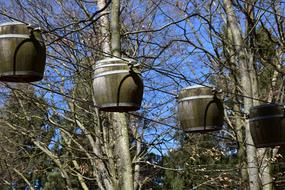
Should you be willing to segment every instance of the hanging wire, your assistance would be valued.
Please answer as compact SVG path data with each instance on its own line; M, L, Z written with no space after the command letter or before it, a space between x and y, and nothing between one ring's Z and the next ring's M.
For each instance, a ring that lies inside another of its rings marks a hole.
M37 84L32 83L28 83L31 85L44 90L54 93L67 98L73 100L74 100L81 103L87 103L91 105L91 106L96 108L100 110L101 107L93 104L94 103L90 101L86 101L72 97L70 96L57 91L47 88ZM138 114L130 112L127 112L127 114L135 116L146 120L149 121L159 124L163 125L177 129L179 129L179 128L172 125L161 122L153 119L147 118Z
M212 86L210 85L206 85L195 81L190 79L188 79L184 76L179 76L179 75L175 73L173 75L173 71L169 71L164 69L157 69L153 67L143 63L140 64L142 65L149 69L156 71L156 72L166 76L169 76L174 77L178 79L183 80L189 84L194 83L192 84L200 85L205 87L212 88ZM115 56L111 55L113 54L108 53L96 48L88 46L79 42L74 41L69 39L71 41L75 43L78 43L79 45L83 45L88 48L92 49L99 52L103 54L107 54L116 58L120 59L124 61L128 61L128 60L121 57ZM230 94L236 95L237 96L254 100L266 103L270 103L270 102L260 99L253 97L240 94L227 91L225 91L225 93ZM85 69L87 69L91 71L91 69L85 67Z
M179 74L173 72L165 69L160 68L158 69L143 63L140 64L151 70L153 70L163 75L168 76L174 77L178 79L183 80L189 84L194 83L192 84L200 85L205 87L212 88L212 86L210 85L206 85L195 81L191 79L187 79L186 76L179 76ZM66 38L67 39L74 43L85 46L86 47L94 50L103 54L107 54L108 55L128 62L128 59L124 59L124 58L112 55L111 53L105 52L99 49L92 47L88 46L85 44ZM258 98L253 97L227 91L224 93L236 95L237 96L254 100L259 101L265 103L272 103ZM87 69L91 71L91 69L85 67L85 69ZM164 92L164 93L168 93L169 94L168 92ZM161 92L163 92L162 90ZM174 95L173 93L172 95ZM176 94L175 96L177 96Z
M203 84L195 81L191 79L187 79L186 76L178 76L183 74L178 74L168 70L160 68L158 69L143 63L140 64L142 65L149 69L156 71L156 72L166 76L169 76L177 78L183 80L189 84L194 83L192 84L200 85L205 87L212 88L212 86ZM101 53L104 55L108 55L128 62L129 60L122 57L117 56L110 54L112 53L105 52L100 49L92 47L80 42L70 39L65 36L66 37L61 37L68 40L72 42L83 46ZM242 97L266 103L270 103L270 102L260 99L253 97L235 93L225 91L225 93L230 94L231 94ZM26 24L29 25L29 24L20 20L2 13L0 13L1 14L15 20ZM78 64L77 66L81 67L90 71L90 72L94 71L92 69ZM57 57L53 56L53 58L57 59L57 58L63 61L62 57L61 59ZM70 61L66 61L64 62L70 63ZM49 31L44 31L47 33L49 33ZM58 35L53 33L53 34L58 36ZM48 55L51 56L53 55Z
M145 117L137 113L129 112L127 112L127 114L143 119L147 121L162 125L169 127L172 129L182 131L184 132L181 128L174 125L169 124L159 121ZM87 103L91 105L93 107L98 108L96 109L100 108L100 107L93 104L92 102L74 98L65 94L43 87L42 86L31 83L30 84L38 88L55 93L61 96L63 96L69 99L75 100L75 101L83 103ZM227 137L223 137L215 134L208 134L214 137L216 137L220 139L229 140L234 140L232 139ZM53 108L63 110L61 111L71 112L71 111L61 108L58 107L54 105L48 105ZM236 140L235 141L235 142L244 143L246 142L240 142ZM252 144L246 144L248 145L255 146ZM8 86L7 86L8 88L13 89Z
M89 103L96 108L100 108L100 107L93 104L93 102L90 102L78 99L75 98L50 89L39 85L30 83L30 84L34 86L57 94L68 98L79 102ZM170 127L174 129L176 129L180 130L182 129L175 127L177 126L170 125L159 121L144 117L138 114L134 113L126 113L152 122ZM266 103L271 103L257 98L256 98L235 93L229 92L225 92L229 94L233 94L241 97L248 98L253 100L257 100ZM202 86L211 88L211 86L210 86L196 82L197 81L190 80L184 77L178 77L182 80L184 80L189 83L197 84ZM160 92L174 96L177 96L177 94L171 93L163 90L148 86L144 86L153 90L160 91ZM171 71L163 72L159 70L154 70L157 72L164 75L169 75L169 72L173 73ZM142 64L148 68L154 69L154 68L148 65L144 64ZM212 134L210 134L216 137L225 139L224 137L216 136ZM92 73L93 71L88 68L85 67L85 69L89 69ZM283 18L284 18L284 16L278 15L279 16ZM124 60L123 58L119 57L116 58L118 58ZM77 65L81 67L83 65ZM243 1L243 2L248 3L248 2ZM270 11L264 10L265 11L269 12ZM107 54L105 51L104 54ZM116 56L111 55L114 57L116 57ZM174 76L172 77L176 77L178 76ZM255 6L258 8L260 7ZM84 46L86 46L85 43Z
M168 70L160 68L158 69L143 63L140 65L142 65L147 68L155 71L163 75L168 76L174 77L185 81L186 82L190 85L191 83L205 87L212 88L212 86L203 84L190 79L188 79L184 76L179 76L178 74ZM109 53L103 51L99 49L92 47L89 46L83 43L73 40L70 39L65 36L63 36L63 37L53 33L55 35L62 39L66 39L74 43L78 44L96 51L101 53L104 55L108 55L125 61L129 61L128 60L121 57L115 56ZM91 103L91 102L88 102L78 99L72 97L61 93L51 89L35 84L29 83L32 85L39 88L46 90L73 100L80 102ZM237 96L254 100L259 101L265 103L272 103L267 101L253 97L231 92L225 91L225 93L230 94L236 95ZM176 127L168 124L148 118L140 116L140 115L132 113L127 113L141 118L142 118L155 123L160 124L171 127L176 129L180 129ZM163 90L148 86L145 87L162 92L173 96L177 96L177 94L171 93L168 92ZM24 23L28 25L29 24L25 22L18 19L2 13L0 13L2 15L14 20ZM76 65L78 66L91 71L93 70L90 68L84 67L81 65ZM100 107L96 105L93 105L93 101L92 105L97 108L100 109ZM49 33L49 31L44 31L44 33ZM58 59L56 58L59 58L54 56L53 58ZM63 58L59 60L63 61ZM66 62L70 63L69 61ZM283 104L279 104L282 105L283 107Z
M185 81L189 84L193 83L194 84L200 85L204 87L212 88L212 86L211 85L207 85L197 82L193 80L188 79L184 76L177 76L177 74L174 74L170 73L170 71L159 70L148 65L144 64L142 64L150 69L154 70L159 73L166 76L171 76ZM76 99L72 97L65 95L54 90L49 90L48 88L41 86L33 84L31 84L35 86L46 90L66 97L73 100L77 101L82 102L80 99ZM235 93L229 92L224 92L226 93L236 95L242 97L251 99L266 103L271 103L260 99ZM177 97L177 94L172 93L152 87L148 86L145 87L162 92L173 96ZM125 61L129 61L125 59L120 57L114 56L113 57L120 59L121 59ZM153 122L156 121L148 118L143 118L145 119ZM94 47L87 46L87 47L98 51L98 49L92 48ZM82 45L86 45L75 41L72 41ZM86 67L82 67L85 69L87 69L91 71L92 70ZM100 50L99 50L102 53L108 54L107 53ZM100 108L101 107L93 105L97 108L100 109ZM156 122L159 124L163 124L162 122ZM165 124L163 125L169 126L171 125ZM138 116L139 115L133 114L134 116ZM171 127L175 128L176 127L172 126ZM87 103L91 103L89 102L84 102ZM239 112L243 114L245 113ZM62 58L61 61L63 60ZM110 53L109 55L111 55Z

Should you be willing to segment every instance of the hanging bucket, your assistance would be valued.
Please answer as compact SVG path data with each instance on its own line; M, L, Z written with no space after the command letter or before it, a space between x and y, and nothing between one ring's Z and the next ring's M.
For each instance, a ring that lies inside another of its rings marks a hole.
M42 80L45 66L46 52L45 54L46 49L42 39L40 31L35 29L30 28L29 26L23 23L17 22L6 23L0 24L0 81L13 82L30 82Z
M205 132L216 131L222 129L223 123L223 115L224 117L223 107L222 103L218 97L214 94L212 89L204 86L196 85L197 86L192 86L182 89L178 95L178 119L180 123L182 130L186 132L201 132L201 133Z
M135 65L135 60L123 58L124 60L116 58L107 58L97 62L93 67L94 71L94 78L93 83L94 93L96 105L100 107L100 110L104 111L115 112L121 112L134 111L140 109L143 93L143 84L140 73L129 65Z
M249 122L251 135L254 143L257 148L268 147L272 147L281 145L285 144L285 127L284 108L283 106L275 104L265 104L263 105L255 106L250 108Z

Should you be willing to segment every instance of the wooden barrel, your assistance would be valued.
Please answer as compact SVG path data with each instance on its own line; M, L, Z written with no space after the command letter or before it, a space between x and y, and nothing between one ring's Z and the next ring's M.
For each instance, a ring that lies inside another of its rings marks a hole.
M104 111L115 112L121 112L134 111L140 109L143 93L143 84L140 73L135 69L130 69L129 63L133 65L137 62L133 61L135 60L123 58L124 60L116 58L107 58L97 62L93 67L94 71L94 76L93 83L94 93L96 105L100 107L100 110Z
M8 23L4 23L0 25L0 81L15 82L29 82L41 80L43 76L45 65L46 53L46 49L42 39L40 31L31 29L26 24L18 22L12 22Z
M253 140L254 143L257 148L268 147L272 147L281 145L285 144L285 126L284 111L284 107L280 105L274 104L266 104L262 105L251 107L250 112L249 118L250 130Z
M221 129L223 125L223 117L224 115L222 102L218 98L217 96L214 96L212 89L204 86L197 85L195 86L191 86L183 89L179 92L178 97L178 119L180 123L181 128L186 132L205 132L216 131Z

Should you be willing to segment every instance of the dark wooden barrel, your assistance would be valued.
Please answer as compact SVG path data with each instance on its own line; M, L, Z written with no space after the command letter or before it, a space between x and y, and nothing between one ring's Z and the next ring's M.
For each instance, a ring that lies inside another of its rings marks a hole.
M284 107L280 105L274 104L265 104L263 105L262 105L251 107L249 116L250 130L253 140L254 143L257 148L268 147L272 147L281 145L285 144L285 126L284 111Z
M31 82L41 80L43 76L45 65L46 53L46 49L42 39L40 31L36 30L32 32L32 29L28 28L28 25L18 22L12 22L0 24L0 81L15 82Z
M130 69L129 63L133 65L137 62L133 61L135 60L123 58L124 60L116 58L107 58L97 62L93 67L94 71L94 76L93 83L94 93L96 105L100 107L100 110L104 111L115 112L121 112L134 111L140 109L143 93L143 84L140 73L135 69Z
M203 86L197 85L195 86L191 86L183 89L179 92L178 97L178 119L180 123L181 128L186 132L201 132L201 133L205 132L216 131L221 129L223 125L223 119L224 115L222 103L218 97L213 94L212 88L205 87Z

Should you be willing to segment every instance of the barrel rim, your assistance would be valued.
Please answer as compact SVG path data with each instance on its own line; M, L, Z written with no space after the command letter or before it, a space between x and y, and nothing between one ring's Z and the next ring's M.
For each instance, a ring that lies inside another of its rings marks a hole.
M30 36L26 34L0 34L0 39L7 38L23 38L27 39L31 37Z
M93 79L109 75L122 74L131 74L130 70L113 70L109 71L99 72L93 75L94 76ZM136 72L135 74L140 77L143 75L139 72Z
M191 85L193 86L188 86L181 89L181 91L184 90L192 89L201 88L212 88L216 87L213 85L209 85L205 86L201 85Z
M139 62L136 61L136 60L128 58L124 58L120 59L115 57L108 57L110 58L105 58L96 62L96 64L92 65L92 69L95 70L98 66L102 66L109 62L118 62L116 63L109 63L114 65L123 64L129 65L127 64L129 63L125 60L130 60L130 63L134 65L136 67L140 64L134 64Z
M22 71L10 72L10 71L8 72L0 73L0 81L5 82L20 82L18 83L25 82L34 82L42 80L44 76L44 70L42 71L38 71L28 70L26 71ZM23 80L23 77L27 77L25 78Z
M181 125L181 128L184 132L189 133L199 133L210 132L219 131L223 129L223 124L219 125L206 125L206 129L205 126L200 126L196 127L198 126L187 128L183 128Z
M15 73L12 71L2 72L1 71L0 76L10 76L25 75L32 75L43 76L44 72L44 70L40 71L30 70L16 70Z
M15 22L8 22L0 23L0 27L6 26L17 25L27 25L25 23L17 21L13 21Z
M261 120L260 121L269 119L280 118L284 118L284 114L274 114L276 115L271 115L259 116L253 117L249 119L249 122L253 122L257 121Z
M278 104L272 103L268 104L263 104L255 106L252 106L250 109L250 111L254 109L256 109L266 107L279 107L283 108L284 106Z
M94 69L93 67L94 70L107 67L111 67L115 66L113 67L120 66L129 66L125 63L119 63L117 64L105 64L95 65Z
M108 71L100 73L94 75L93 79L109 75L121 74L125 74L130 73L129 70L111 70L113 71Z
M120 102L118 103L107 103L97 104L95 105L99 106L99 110L103 111L112 112L119 112L134 111L139 110L141 107L141 101L140 103L128 102Z
M106 62L110 62L117 61L126 62L135 63L139 62L135 60L136 59L121 57L123 58L112 57L109 57L105 58L96 62L97 63L96 65L100 64L104 64Z
M190 96L184 97L180 99L178 99L178 103L191 100L204 99L213 99L214 97L214 95L197 95L195 96Z

